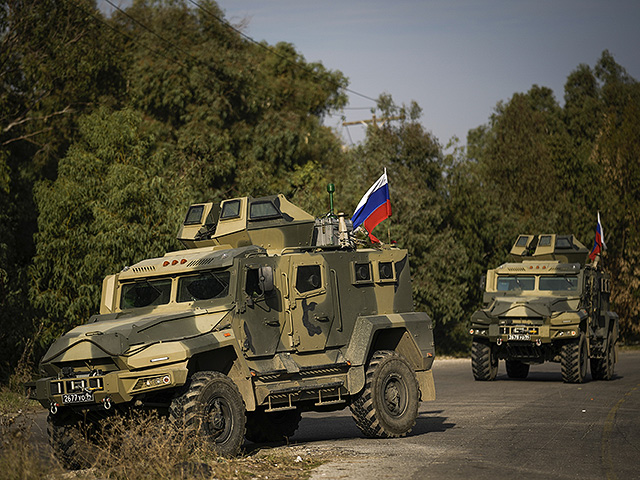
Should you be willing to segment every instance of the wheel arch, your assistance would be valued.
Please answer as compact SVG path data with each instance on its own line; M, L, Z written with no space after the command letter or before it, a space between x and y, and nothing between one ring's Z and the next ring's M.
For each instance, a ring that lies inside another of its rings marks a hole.
M256 407L256 401L252 382L250 372L246 364L231 345L223 347L205 351L194 355L190 358L188 364L189 376L201 371L216 371L227 375L237 386L243 398L247 411L253 411Z
M377 350L393 350L405 357L415 371L430 370L434 357L434 348L432 324L431 320L426 313L418 312L411 313L368 316L358 317L345 356L354 366L365 365Z

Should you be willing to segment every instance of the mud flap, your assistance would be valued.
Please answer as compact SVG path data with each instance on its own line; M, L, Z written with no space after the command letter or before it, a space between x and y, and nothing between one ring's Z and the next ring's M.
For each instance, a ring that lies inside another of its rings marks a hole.
M431 369L427 371L417 371L416 375L418 382L420 393L420 401L431 401L436 399L435 385Z

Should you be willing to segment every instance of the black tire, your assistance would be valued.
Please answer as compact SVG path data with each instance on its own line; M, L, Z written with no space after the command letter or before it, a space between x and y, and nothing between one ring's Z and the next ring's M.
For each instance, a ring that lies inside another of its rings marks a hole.
M507 374L509 378L522 379L528 378L527 377L530 369L530 365L517 360L506 360L506 368Z
M246 432L245 438L250 441L256 443L274 442L286 440L294 434L298 427L301 420L301 414L298 409L268 413L261 410L253 412L247 412Z
M350 408L356 424L365 436L376 438L388 438L405 436L415 424L417 416L419 403L419 389L415 373L405 358L394 351L376 351L370 360L367 368L365 385L363 389L351 404Z
M471 356L472 364L472 370L475 381L491 381L496 378L498 370L498 360L496 348L490 344L474 340L472 344Z
M588 360L587 344L584 334L581 334L579 338L568 342L563 345L561 349L561 366L562 378L565 383L583 383L586 377Z
M613 378L615 370L615 345L610 343L605 354L605 358L600 359L596 358L590 360L591 373L593 380L610 380Z
M182 427L187 434L195 433L200 438L209 441L218 455L225 456L237 455L240 451L244 441L246 419L243 399L235 383L227 376L219 372L205 371L192 375L186 392L173 400L170 409L170 415L177 427Z
M52 448L55 457L59 460L63 467L72 470L76 470L90 467L90 463L87 448L86 432L83 436L83 426L82 417L68 410L61 409L54 415L49 413L47 419L47 431L50 445Z

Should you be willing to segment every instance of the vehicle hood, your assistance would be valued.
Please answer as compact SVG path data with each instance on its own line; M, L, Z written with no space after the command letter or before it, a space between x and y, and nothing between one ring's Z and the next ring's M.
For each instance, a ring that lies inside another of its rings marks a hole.
M568 311L574 311L578 309L579 297L526 297L528 298L499 297L494 300L485 311L488 316L504 318L549 318L555 314Z
M213 310L199 309L167 314L151 313L143 315L119 314L98 315L91 317L88 323L74 328L54 342L42 359L40 363L80 360L125 355L133 349L137 350L142 346L153 343L187 339L205 334L224 324L223 320L232 308L226 307Z

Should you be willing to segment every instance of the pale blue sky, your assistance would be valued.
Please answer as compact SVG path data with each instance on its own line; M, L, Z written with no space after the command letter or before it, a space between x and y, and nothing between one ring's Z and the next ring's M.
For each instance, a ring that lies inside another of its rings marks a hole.
M258 41L265 40L270 44L285 41L294 44L307 61L321 61L325 67L342 71L350 80L350 89L375 98L382 92L390 93L397 103L418 102L423 109L422 124L444 144L455 134L464 144L468 130L487 122L497 102L508 99L516 92L525 92L534 84L551 87L559 103L563 103L563 88L567 75L581 63L593 66L606 48L634 79L640 79L640 0L284 0L218 0L219 4L231 24L242 24L244 33ZM344 111L348 121L369 118L372 102L350 94L349 108L365 108ZM349 136L337 116L327 118L326 123L336 128L349 143ZM362 139L363 127L348 127L352 140ZM131 3L126 0L111 0L124 5Z

